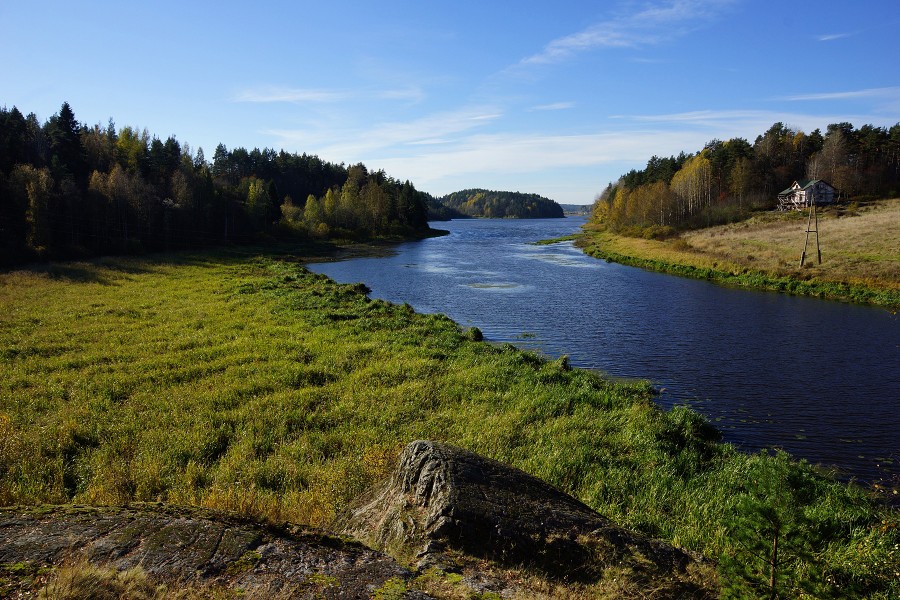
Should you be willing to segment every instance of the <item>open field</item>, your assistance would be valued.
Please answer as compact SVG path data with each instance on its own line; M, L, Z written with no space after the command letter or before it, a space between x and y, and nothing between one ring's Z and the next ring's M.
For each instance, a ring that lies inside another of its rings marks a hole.
M816 262L814 235L811 235L805 265L802 272L818 279L900 289L900 199L863 208L819 210L818 228L823 257L822 265ZM806 237L808 212L792 212L779 215L762 215L745 222L691 232L682 236L689 246L701 253L713 256L718 260L788 274L799 270L799 260Z
M411 308L368 299L360 286L339 285L292 262L261 254L220 252L139 259L123 258L54 265L0 275L0 505L77 502L102 506L150 500L230 510L262 519L325 526L363 490L390 470L402 446L414 439L440 439L513 465L558 486L621 524L717 559L723 586L737 594L762 589L769 581L768 553L773 535L786 537L777 571L777 586L784 595L897 597L900 534L897 512L873 502L870 491L846 486L780 454L746 456L717 441L717 433L697 415L681 407L665 414L654 405L648 384L614 382L514 348L487 344L441 315L417 315Z
M808 212L762 213L742 222L687 232L676 238L662 241L620 237L604 232L589 233L579 243L588 253L624 263L629 258L644 261L640 266L716 280L731 284L877 304L893 309L900 307L900 199L878 202L869 206L820 209L818 225L823 264L817 264L814 234L810 235L805 266L800 268L799 263L806 236ZM679 271L678 266L694 269L694 274L690 269Z

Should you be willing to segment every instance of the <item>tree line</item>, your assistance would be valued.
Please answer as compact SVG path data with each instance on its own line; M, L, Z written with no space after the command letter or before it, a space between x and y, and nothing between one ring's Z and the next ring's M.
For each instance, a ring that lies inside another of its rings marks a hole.
M496 191L481 189L468 189L442 196L439 200L443 205L454 211L470 217L503 218L563 218L564 214L561 206L551 199L535 194L504 191Z
M830 124L824 134L818 129L809 134L789 128L779 121L752 143L742 138L734 138L727 141L713 140L697 153L661 158L653 155L644 170L632 170L607 187L595 200L591 221L612 231L649 237L666 235L678 229L708 226L740 218L750 210L774 208L779 192L791 186L794 181L809 179L825 180L837 189L841 198L862 200L900 195L900 123L888 128L865 125L857 129L850 123Z
M133 127L116 128L114 122L90 126L78 122L69 103L63 103L58 113L41 124L33 112L25 116L16 108L0 108L0 264L16 264L31 260L71 258L105 254L171 250L250 241L265 236L293 233L310 236L349 236L416 235L428 230L426 204L430 196L379 171L371 172L362 164L348 166L326 162L315 156L268 149L229 149L219 143L210 162L199 147L195 152L172 136L164 140Z

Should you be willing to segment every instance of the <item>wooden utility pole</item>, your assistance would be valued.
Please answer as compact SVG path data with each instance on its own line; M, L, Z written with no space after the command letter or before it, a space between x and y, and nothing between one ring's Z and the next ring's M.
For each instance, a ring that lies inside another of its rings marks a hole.
M800 268L804 266L806 255L806 251L809 241L810 233L815 233L816 246L817 250L818 264L821 264L821 253L819 243L818 228L818 224L815 198L813 198L810 204L810 209L807 226L806 235L806 239L800 261ZM814 218L815 222L814 228L812 228L813 220Z

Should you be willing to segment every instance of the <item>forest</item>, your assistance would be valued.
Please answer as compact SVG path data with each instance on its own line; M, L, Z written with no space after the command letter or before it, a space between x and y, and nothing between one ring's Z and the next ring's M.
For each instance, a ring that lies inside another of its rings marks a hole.
M535 194L504 191L494 191L482 189L468 189L449 194L439 198L440 202L450 209L471 217L502 218L560 218L564 216L561 206L551 199Z
M200 147L195 151L172 136L164 140L138 128L78 123L70 105L64 102L58 112L42 124L33 112L25 116L16 108L0 108L0 264L11 265L36 260L77 258L96 255L161 251L254 241L267 236L290 234L318 237L363 237L418 235L428 231L426 204L430 196L379 171L371 172L362 164L348 166L326 162L315 156L264 149L227 148L219 143L210 162Z
M662 158L653 155L644 170L632 170L607 187L596 199L591 221L613 232L644 237L664 237L678 230L705 227L743 218L749 211L775 208L777 194L796 181L807 179L822 179L837 188L840 200L857 201L900 195L900 123L888 128L865 125L857 129L850 123L830 124L824 134L818 129L808 134L789 128L779 121L752 143L742 138L710 141L700 152Z

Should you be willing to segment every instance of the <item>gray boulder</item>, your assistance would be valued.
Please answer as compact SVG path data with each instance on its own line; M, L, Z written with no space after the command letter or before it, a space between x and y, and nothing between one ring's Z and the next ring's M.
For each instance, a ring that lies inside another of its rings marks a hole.
M590 583L602 580L608 571L646 583L664 582L674 596L695 597L713 596L695 576L698 571L712 572L710 562L697 555L622 528L567 494L524 472L450 445L431 441L416 441L404 448L396 474L351 508L338 527L342 532L393 555L420 560L419 567L433 564L447 568L453 554L488 559L502 566L529 569L555 580Z

